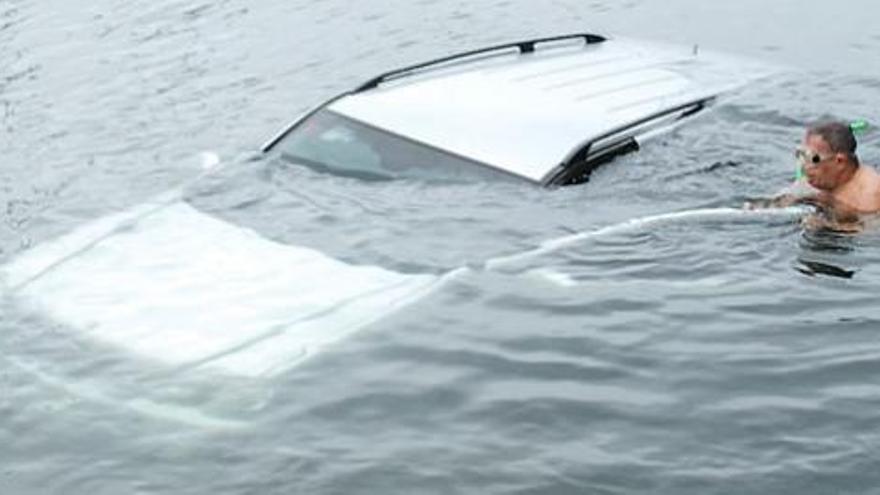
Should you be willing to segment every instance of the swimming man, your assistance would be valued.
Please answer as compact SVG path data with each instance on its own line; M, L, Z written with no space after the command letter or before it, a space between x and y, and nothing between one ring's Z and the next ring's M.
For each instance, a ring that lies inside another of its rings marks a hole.
M803 142L796 150L795 154L802 166L803 174L788 192L776 198L772 203L777 206L786 206L797 203L810 203L823 208L832 221L845 223L858 221L860 215L880 212L880 174L868 165L861 164L856 153L857 143L850 126L840 122L829 122L810 126L807 130Z

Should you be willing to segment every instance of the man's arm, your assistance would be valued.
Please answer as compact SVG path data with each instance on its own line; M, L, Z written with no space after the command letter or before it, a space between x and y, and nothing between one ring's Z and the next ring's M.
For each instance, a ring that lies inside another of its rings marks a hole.
M772 198L763 198L751 200L746 202L743 207L749 209L783 208L799 204L805 204L819 206L826 206L828 198L826 193L818 190L809 185L805 179L799 179L794 182L780 191Z

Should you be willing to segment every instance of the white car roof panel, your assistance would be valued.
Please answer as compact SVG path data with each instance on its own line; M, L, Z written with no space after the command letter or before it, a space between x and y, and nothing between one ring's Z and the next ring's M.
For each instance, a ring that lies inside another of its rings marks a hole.
M524 54L502 55L472 63L448 65L387 82L374 89L356 93L337 100L329 106L331 110L371 125L538 181L580 145L594 137L654 113L706 97L742 84L756 75L744 60L676 45L667 45L625 40L609 40L601 43L558 46Z

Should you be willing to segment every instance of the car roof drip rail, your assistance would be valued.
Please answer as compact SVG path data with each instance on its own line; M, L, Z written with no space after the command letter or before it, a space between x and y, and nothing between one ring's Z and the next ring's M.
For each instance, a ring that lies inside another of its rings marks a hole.
M493 52L503 52L517 49L520 54L533 53L538 44L578 39L583 39L586 45L600 43L606 41L605 37L598 35L586 33L575 33L564 35L532 39L487 47L455 54L413 65L393 70L379 75L367 81L351 92L355 93L373 89L385 82L405 77L411 73L460 59L465 59L479 55L489 54Z

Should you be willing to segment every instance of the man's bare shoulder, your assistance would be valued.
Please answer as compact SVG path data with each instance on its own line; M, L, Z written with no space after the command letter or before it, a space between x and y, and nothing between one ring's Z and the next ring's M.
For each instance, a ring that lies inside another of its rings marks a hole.
M866 166L866 170L868 173L868 184L867 188L869 192L868 195L873 205L872 211L880 211L880 175L874 166Z
M880 175L873 167L863 164L861 164L851 180L838 191L834 191L834 196L839 206L848 208L859 214L868 214L880 212Z

